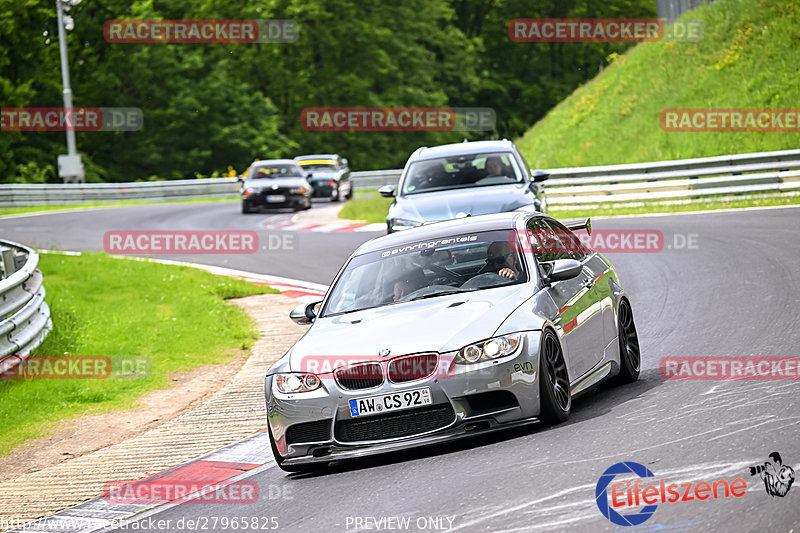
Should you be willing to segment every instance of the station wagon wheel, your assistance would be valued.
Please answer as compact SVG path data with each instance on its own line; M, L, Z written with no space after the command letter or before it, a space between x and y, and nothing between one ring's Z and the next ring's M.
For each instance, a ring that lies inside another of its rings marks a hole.
M621 299L618 310L618 333L620 357L620 371L618 380L622 383L628 383L636 381L639 376L641 362L640 347L631 307L629 303L626 299Z
M571 407L571 397L568 374L560 343L555 333L547 329L543 336L540 350L539 361L540 372L539 383L541 410L540 418L545 422L553 424L565 421L569 418Z

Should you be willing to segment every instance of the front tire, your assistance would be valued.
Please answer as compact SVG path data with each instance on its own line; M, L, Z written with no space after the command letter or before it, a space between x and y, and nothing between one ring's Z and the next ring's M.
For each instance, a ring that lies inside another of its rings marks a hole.
M542 338L539 357L539 392L541 407L540 419L547 424L557 424L565 421L569 418L571 410L571 396L568 373L559 340L555 333L551 330L546 330Z
M241 209L242 214L249 214L253 212L253 209L246 202L242 202Z
M617 381L621 384L631 383L637 381L640 373L641 360L640 351L640 347L630 304L626 299L621 299L618 309L618 334L620 357L620 371Z

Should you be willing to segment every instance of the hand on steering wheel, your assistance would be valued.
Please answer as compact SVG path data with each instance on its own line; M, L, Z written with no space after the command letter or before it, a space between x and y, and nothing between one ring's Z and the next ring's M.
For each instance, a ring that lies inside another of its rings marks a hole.
M507 268L503 268L497 272L497 274L503 277L510 279L517 279L517 275L515 271L510 268L506 267Z

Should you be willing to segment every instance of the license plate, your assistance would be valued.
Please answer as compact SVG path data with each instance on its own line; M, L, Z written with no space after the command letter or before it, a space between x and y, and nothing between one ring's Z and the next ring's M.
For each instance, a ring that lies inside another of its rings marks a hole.
M352 417L358 417L366 415L379 414L391 411L396 411L433 404L430 389L426 388L415 389L399 392L352 399L349 401L350 409L350 413Z
M286 201L286 199L285 195L266 195L265 199L267 203L282 203Z

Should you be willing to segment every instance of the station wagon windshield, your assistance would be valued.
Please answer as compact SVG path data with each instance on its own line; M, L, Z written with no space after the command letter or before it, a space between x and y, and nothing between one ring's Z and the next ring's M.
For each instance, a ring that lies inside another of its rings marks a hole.
M403 184L402 194L407 195L437 191L475 187L513 184L522 182L524 178L516 159L511 152L499 152L497 153L469 154L449 157L423 160L412 163Z

